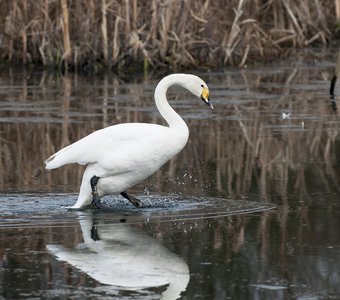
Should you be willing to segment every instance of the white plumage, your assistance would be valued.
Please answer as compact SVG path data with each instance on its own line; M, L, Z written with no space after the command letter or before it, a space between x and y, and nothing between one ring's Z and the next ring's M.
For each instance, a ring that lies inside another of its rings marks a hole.
M60 150L45 161L46 169L54 169L70 163L77 163L87 166L83 176L78 199L73 208L79 208L89 205L94 198L94 193L98 193L99 198L108 194L125 192L125 190L148 177L156 171L165 163L183 149L187 142L189 134L188 127L181 117L171 108L166 98L166 92L171 85L180 85L201 99L212 109L209 99L209 91L205 82L197 76L188 74L173 74L163 78L156 87L155 94L155 100L157 108L169 126L163 126L155 124L139 123L129 123L114 125L94 132L74 143ZM95 188L90 184L93 177L98 178Z

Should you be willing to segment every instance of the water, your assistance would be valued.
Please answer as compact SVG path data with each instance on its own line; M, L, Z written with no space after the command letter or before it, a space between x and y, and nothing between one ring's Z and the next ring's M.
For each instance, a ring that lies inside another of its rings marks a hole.
M175 88L169 92L170 102L185 119L190 129L190 139L185 149L152 177L129 191L145 202L145 208L136 209L119 196L105 197L103 210L70 211L66 208L76 202L83 166L69 166L48 172L44 170L43 161L57 150L95 130L119 122L162 122L155 109L152 97L158 77L124 79L113 76L84 77L73 75L62 76L41 72L14 70L0 72L0 255L0 298L89 299L293 299L336 299L340 297L340 259L339 150L339 113L329 100L329 86L335 62L324 61L205 73L200 74L210 87L214 112L187 93Z

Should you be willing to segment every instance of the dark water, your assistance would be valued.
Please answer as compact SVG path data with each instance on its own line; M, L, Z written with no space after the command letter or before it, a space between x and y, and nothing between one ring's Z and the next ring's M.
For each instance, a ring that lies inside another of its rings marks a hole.
M103 210L70 211L66 207L75 204L83 167L70 166L49 172L45 171L42 162L55 151L97 129L120 122L162 122L154 107L152 95L158 76L148 78L86 77L12 70L0 72L0 225L0 298L9 299L223 299L338 299L340 295L340 270L339 139L340 120L336 105L329 100L329 86L335 63L326 60L312 63L300 62L287 67L280 65L242 70L232 70L199 74L209 85L215 112L211 112L198 100L179 89L172 89L169 94L170 102L189 124L190 139L186 148L152 177L129 191L143 199L145 207L137 210L118 196L105 197Z

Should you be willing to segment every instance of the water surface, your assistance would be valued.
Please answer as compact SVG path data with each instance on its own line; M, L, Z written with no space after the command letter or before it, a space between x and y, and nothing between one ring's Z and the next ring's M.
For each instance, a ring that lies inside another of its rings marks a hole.
M67 298L168 299L327 299L340 297L340 264L339 147L339 114L328 94L334 62L323 61L285 66L274 66L198 74L209 84L215 111L211 112L201 102L182 90L174 88L168 94L170 102L186 121L190 129L190 139L185 149L152 177L130 190L147 204L138 211L116 195L104 198L104 210L71 211L66 208L76 202L83 166L69 166L48 172L44 170L43 161L57 150L97 129L120 122L162 122L154 106L153 93L158 77L124 79L115 76L89 77L11 70L0 73L0 218L0 295L6 299L31 298L63 299Z

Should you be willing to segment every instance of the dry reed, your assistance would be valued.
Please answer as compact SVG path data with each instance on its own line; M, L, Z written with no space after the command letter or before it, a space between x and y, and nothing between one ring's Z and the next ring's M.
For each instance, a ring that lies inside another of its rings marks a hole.
M216 1L204 0L170 1L104 0L100 2L92 0L72 1L68 0L52 1L45 0L31 1L6 0L0 2L0 39L1 59L10 62L28 63L29 62L52 66L65 66L96 70L107 69L120 70L130 65L143 67L150 65L155 68L168 67L217 67L225 65L236 65L241 66L251 62L271 59L308 45L325 44L332 36L332 31L339 17L339 1L317 0L313 1L303 0L252 1L248 0Z

